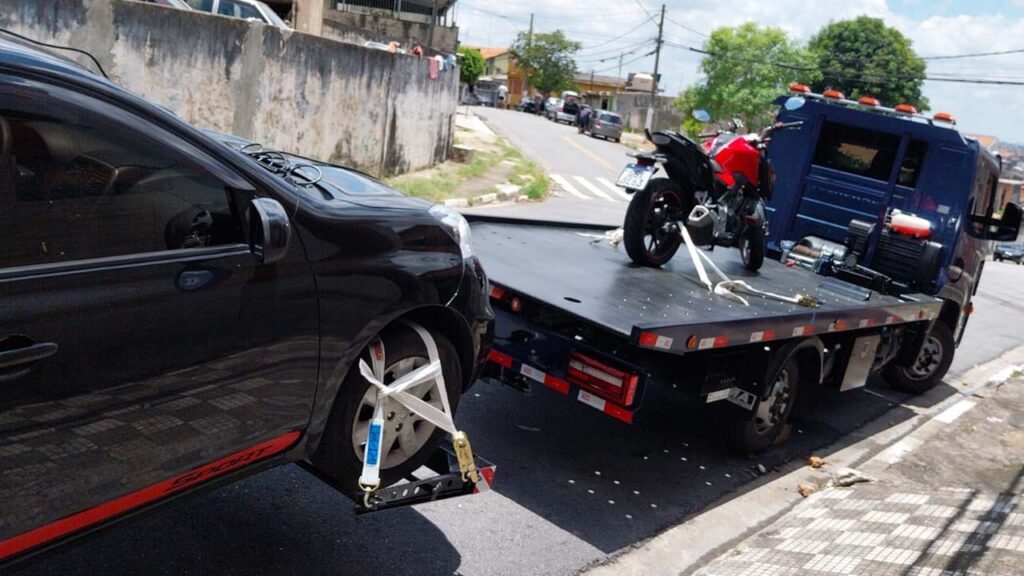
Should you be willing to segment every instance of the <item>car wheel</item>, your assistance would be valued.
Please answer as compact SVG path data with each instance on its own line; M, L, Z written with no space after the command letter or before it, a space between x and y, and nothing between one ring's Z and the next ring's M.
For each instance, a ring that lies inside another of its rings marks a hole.
M889 363L884 370L884 377L892 388L900 391L918 394L930 389L940 382L950 367L953 357L955 346L952 330L945 322L937 321L933 325L916 358L910 364L899 364L894 361Z
M367 434L377 400L376 390L360 374L357 361L349 370L335 400L319 446L311 459L318 468L340 484L357 492ZM424 464L446 433L394 400L386 399L384 434L380 472L382 488L396 482ZM397 325L386 330L381 336L385 353L385 384L389 384L416 369L429 363L426 347L419 335L408 325ZM437 347L450 407L455 411L461 394L462 372L455 348L445 336L431 333ZM429 404L439 408L443 406L438 386L432 382L407 390ZM369 349L359 355L369 363Z
M800 381L799 364L796 356L792 355L770 377L770 385L751 411L732 417L729 426L729 441L733 449L741 453L759 452L771 446L782 431L794 406Z

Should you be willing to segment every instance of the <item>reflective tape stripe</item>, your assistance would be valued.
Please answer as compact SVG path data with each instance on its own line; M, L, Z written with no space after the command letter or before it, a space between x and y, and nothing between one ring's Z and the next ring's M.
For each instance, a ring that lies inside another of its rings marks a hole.
M750 339L750 343L762 342L772 340L775 338L775 334L773 330L767 329L766 330L754 332L751 335Z
M728 338L725 336L716 336L714 337L708 337L700 339L697 348L700 350L722 347L728 344Z
M512 357L497 350L492 349L489 354L488 359L493 362L508 369L512 368L513 361Z
M813 327L809 325L795 327L792 332L792 336L796 337L810 335L814 333Z
M629 411L615 405L593 394L581 389L577 397L579 401L601 411L606 414L627 423L631 423L633 414Z

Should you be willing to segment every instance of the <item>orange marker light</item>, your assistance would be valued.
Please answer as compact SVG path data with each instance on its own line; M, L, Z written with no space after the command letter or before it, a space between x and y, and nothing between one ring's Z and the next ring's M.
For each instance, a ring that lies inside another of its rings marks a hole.
M841 92L837 90L831 90L831 89L823 92L822 96L829 99L839 99L837 100L845 99L845 95Z
M858 103L862 105L874 107L878 107L881 105L879 100L873 97L869 96L862 96L858 99Z
M806 85L794 82L794 83L789 84L788 90L792 92L805 93L809 93L811 92L810 88Z
M903 103L895 106L895 111L899 113L912 114L916 114L917 112L916 108L909 104Z
M934 114L933 119L937 121L946 122L955 125L956 121L955 117L951 114L946 112L938 112Z

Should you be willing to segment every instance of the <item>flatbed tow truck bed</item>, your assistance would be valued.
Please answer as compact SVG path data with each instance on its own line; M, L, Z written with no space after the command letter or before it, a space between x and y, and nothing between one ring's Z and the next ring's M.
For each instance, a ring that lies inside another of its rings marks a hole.
M601 238L611 227L530 221L476 215L470 216L474 245L492 283L492 303L498 316L493 363L504 369L499 379L514 385L537 381L566 394L578 388L580 400L628 422L639 407L643 383L680 369L676 360L732 350L777 349L792 341L813 339L822 354L851 345L858 336L908 328L919 334L941 313L941 301L923 294L889 296L769 259L757 273L744 269L737 250L720 248L706 253L731 280L743 280L757 289L786 296L809 295L821 304L812 308L764 297L743 294L750 306L712 294L701 283L684 247L663 268L648 268L633 264L621 246L615 247ZM574 353L582 353L613 373L639 374L640 389L628 394L587 385L584 377L573 378L567 364ZM706 374L715 370L706 365L699 392L708 402L723 398Z

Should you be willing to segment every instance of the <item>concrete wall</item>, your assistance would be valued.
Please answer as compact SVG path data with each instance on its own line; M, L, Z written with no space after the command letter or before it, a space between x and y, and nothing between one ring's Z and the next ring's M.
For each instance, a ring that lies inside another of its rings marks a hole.
M390 175L426 167L446 159L451 147L458 90L458 70L441 71L437 79L429 79L427 59L398 55L221 16L176 10L127 0L1 0L0 25L36 39L86 49L98 58L114 81L171 110L193 124L249 138L271 147L354 167L379 175Z
M614 96L614 111L623 116L624 121L633 131L642 132L645 126L647 112L650 101L650 95L641 93L623 93ZM684 119L684 115L673 106L674 97L658 96L655 100L654 130L663 130L667 129L678 130Z
M342 41L361 45L368 41L387 43L391 41L398 41L407 49L418 43L423 47L438 52L449 54L454 53L457 47L458 27L434 26L433 39L431 43L431 25L422 23L400 20L383 16L336 10L326 10L324 14L322 34L326 37Z

